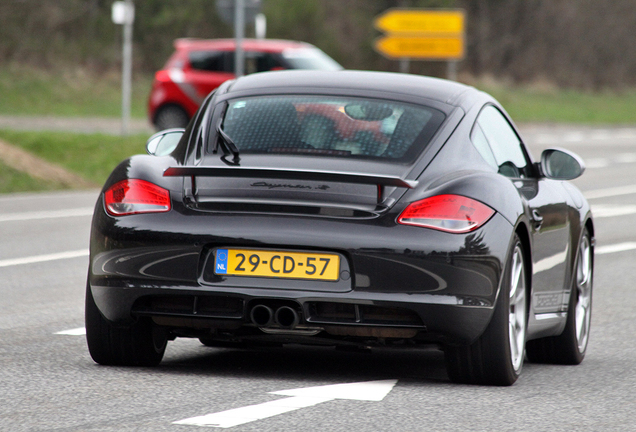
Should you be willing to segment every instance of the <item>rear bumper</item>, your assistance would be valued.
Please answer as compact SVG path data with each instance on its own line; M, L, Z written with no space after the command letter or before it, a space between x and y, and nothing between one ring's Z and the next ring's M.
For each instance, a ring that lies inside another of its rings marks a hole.
M374 334L401 337L418 334L426 340L457 343L468 343L480 335L490 320L493 308L481 305L477 306L462 305L457 297L425 294L413 295L406 294L358 293L310 293L299 291L289 291L250 289L226 289L213 291L185 286L143 287L90 285L97 306L108 320L125 324L140 316L151 316L159 323L169 326L197 329L237 329L243 327L255 327L250 318L250 312L256 305L265 305L275 310L285 305L298 310L301 319L299 328L326 328L330 334L338 334L337 328L341 328L344 334L355 334L352 328L369 329L369 331L360 330L360 335L370 335Z
M97 210L93 223L89 280L95 302L106 319L124 324L142 315L150 316L161 324L200 329L257 327L249 320L253 306L262 304L275 308L285 305L298 311L301 326L329 329L332 335L339 334L339 329L410 329L415 332L380 332L376 334L414 334L439 342L464 343L472 341L482 333L490 320L498 292L512 228L504 218L497 215L477 231L467 235L449 234L427 229L397 225L391 220L359 221L264 215L207 215L195 217L174 211L166 214L137 215L114 219ZM297 280L283 280L210 275L210 265L215 249L221 247L243 247L321 251L341 254L351 277L335 284ZM360 334L375 334L372 330Z

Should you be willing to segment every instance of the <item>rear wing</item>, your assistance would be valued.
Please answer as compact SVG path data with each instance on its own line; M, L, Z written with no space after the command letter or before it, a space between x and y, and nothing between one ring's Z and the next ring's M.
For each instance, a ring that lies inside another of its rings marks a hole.
M356 173L337 172L314 170L295 170L272 168L248 168L226 167L171 167L165 170L163 175L167 177L184 177L188 176L195 177L226 177L259 178L334 182L364 184L374 184L384 186L391 186L411 189L416 187L418 182L413 180L405 180L398 177L360 174Z
M212 167L201 167L187 166L183 167L171 167L165 170L163 175L167 177L192 177L193 190L196 195L196 177L226 177L249 178L261 178L285 180L299 180L378 185L378 203L382 201L383 190L385 186L411 189L416 187L418 182L414 180L405 180L401 178L392 176L371 175L355 173L323 171L319 170L306 170L270 168Z

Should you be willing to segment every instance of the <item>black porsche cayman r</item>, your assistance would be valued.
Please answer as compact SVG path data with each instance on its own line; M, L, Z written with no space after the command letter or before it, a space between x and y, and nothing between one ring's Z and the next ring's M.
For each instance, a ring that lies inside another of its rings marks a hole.
M589 205L577 188L566 182L583 174L583 163L575 154L557 148L544 151L539 162L534 162L513 122L494 98L471 87L443 80L411 75L354 71L320 72L292 71L256 74L225 83L208 97L186 129L161 131L147 142L148 155L136 155L122 162L110 175L96 204L92 225L86 304L86 326L89 351L95 362L106 365L156 365L161 361L168 341L178 337L193 337L210 346L294 343L354 347L435 345L444 350L449 378L456 382L510 385L519 377L524 359L537 362L576 364L582 362L589 338L592 294L594 227Z

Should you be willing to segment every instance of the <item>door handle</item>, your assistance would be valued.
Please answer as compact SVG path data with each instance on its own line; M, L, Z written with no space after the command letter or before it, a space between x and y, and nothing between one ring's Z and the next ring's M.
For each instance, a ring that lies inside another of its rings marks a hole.
M533 211L532 209L533 226L535 230L539 230L541 227L543 223L544 218L543 217L538 210L534 209Z

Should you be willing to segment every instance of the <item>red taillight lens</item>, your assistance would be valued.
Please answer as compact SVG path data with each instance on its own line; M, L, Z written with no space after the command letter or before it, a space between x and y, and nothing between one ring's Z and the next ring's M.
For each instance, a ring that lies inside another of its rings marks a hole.
M398 224L411 225L435 229L453 233L464 233L472 231L485 223L494 215L495 211L486 205L472 199L463 196L446 194L435 196L409 204L398 218Z
M160 212L168 212L171 208L171 204L169 191L144 180L132 179L127 179L119 182L110 187L104 194L105 207L109 214L115 216L121 216L141 213Z

